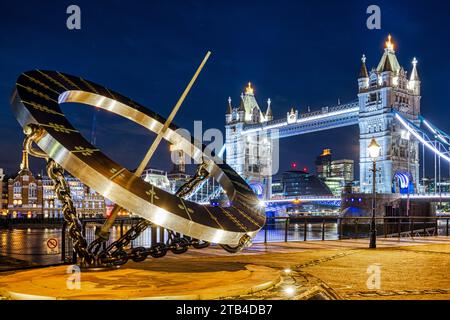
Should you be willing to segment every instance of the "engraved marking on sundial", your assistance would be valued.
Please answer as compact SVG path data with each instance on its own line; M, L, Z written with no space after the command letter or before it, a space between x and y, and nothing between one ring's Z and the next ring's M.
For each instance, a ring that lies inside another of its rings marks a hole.
M50 124L40 124L42 125L40 126L49 127L53 129L57 132L68 133L74 132L78 132L78 130L67 128L64 125L52 123L48 123Z
M248 230L234 215L223 208L221 207L219 207L225 214L233 223L244 231L247 232Z
M256 226L256 227L261 228L261 224L260 226L256 221L246 214L241 210L234 206L233 208L234 208L243 216L249 221Z
M127 169L123 168L119 170L115 169L117 168L114 168L110 169L110 171L113 175L108 179L112 180L119 176L121 178L125 178L125 175L122 173Z
M95 149L87 148L80 146L76 146L74 151L73 149L72 152L73 153L80 153L84 156L92 156L93 153L97 151L101 151L99 149Z
M49 101L53 101L53 102L57 103L57 101L53 99L49 96L48 95L43 93L39 91L23 85L19 83L17 83L17 86L19 86L23 88L29 92L37 96L45 99Z
M152 185L151 189L147 191L146 190L146 194L150 196L150 201L153 205L154 202L154 199L158 200L160 199L157 195L156 191L154 190L154 186Z
M54 93L58 94L60 93L49 87L49 86L42 82L24 73L23 74L23 75L30 79L33 82L48 90L52 91Z
M35 102L22 101L22 103L32 106L35 109L39 111L45 112L51 114L59 115L60 116L65 117L65 115L63 114L53 110L48 107Z
M204 206L204 208L208 213L212 220L213 219L221 229L225 229L223 227L218 220L217 217L212 214L209 210L207 206Z
M99 94L99 93L90 83L83 79L84 78L79 77L80 80L91 90L97 94Z
M65 76L59 72L58 71L58 75L61 77L68 83L72 86L82 91L82 89L78 87L75 83Z
M55 84L61 88L67 91L68 89L62 84L56 80L52 77L47 74L42 72L43 71L38 70L36 70L40 73L47 79L54 84Z
M185 211L187 214L190 220L192 220L191 215L189 214L194 213L194 210L190 208L187 207L183 200L183 199L180 198L181 205L180 203L178 206L179 208L185 210Z

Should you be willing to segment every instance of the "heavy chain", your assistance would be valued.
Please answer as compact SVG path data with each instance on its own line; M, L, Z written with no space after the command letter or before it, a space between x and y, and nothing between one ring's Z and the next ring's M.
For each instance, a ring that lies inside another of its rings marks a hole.
M58 198L63 204L62 210L64 219L68 224L68 231L73 243L73 247L75 251L80 258L80 265L84 267L94 267L117 266L127 263L130 259L136 262L144 261L149 255L155 258L164 257L169 250L176 254L187 252L189 245L199 249L209 246L209 243L183 237L183 238L176 236L172 231L168 230L169 234L169 239L167 243L159 243L153 244L150 248L138 247L131 249L131 251L126 251L126 247L151 225L149 221L142 219L134 226L129 229L125 234L111 244L98 254L89 253L87 242L83 235L83 231L82 225L77 216L70 193L70 189L64 176L64 171L54 160L50 159L47 164L47 173L54 183L55 192Z
M152 245L150 248L140 247L136 247L127 252L126 248L133 240L137 239L142 232L152 225L149 221L142 219L134 226L129 229L125 234L111 244L98 254L89 251L87 242L83 235L83 231L82 225L77 216L70 193L70 189L64 176L64 171L53 159L49 159L47 165L47 174L53 180L56 195L63 205L62 210L64 219L68 224L69 234L73 242L73 247L75 251L80 258L80 265L84 267L94 267L117 266L127 263L130 259L136 262L144 261L149 255L155 258L160 258L166 255L169 250L176 254L185 253L190 246L199 249L209 246L209 243L185 237L181 237L177 235L172 231L168 230L169 236L167 243L160 242Z
M170 230L168 230L168 238L167 243L161 242L153 244L150 248L140 247L136 247L126 252L125 247L127 246L152 224L148 221L142 218L136 225L132 227L122 236L117 240L112 243L98 255L98 260L103 264L122 265L131 260L138 262L144 261L149 255L155 258L160 258L165 256L169 250L175 254L181 254L187 252L189 247L200 249L208 247L209 243L186 237L182 237Z
M141 251L136 251L134 248L130 254L125 251L125 247L129 245L133 240L137 239L140 234L148 228L151 224L150 222L142 218L136 225L132 227L122 236L117 240L112 243L99 254L99 260L105 263L110 263L116 265L121 265L126 263L130 258L134 261L140 261L139 258L141 255ZM144 261L148 254L143 258Z
M148 220L142 219L134 226L133 226L122 236L111 244L98 254L100 246L93 246L97 248L94 253L90 248L83 234L83 227L78 217L71 195L69 186L64 176L64 169L52 159L48 158L46 154L39 150L35 149L32 145L43 133L42 128L32 124L24 127L24 132L27 136L23 142L24 151L36 157L47 159L47 173L54 183L54 188L57 198L62 204L62 211L64 219L68 225L68 233L73 243L73 248L80 259L80 265L83 267L105 267L124 264L130 259L136 262L144 261L150 255L155 258L159 258L165 256L169 249L176 254L180 254L186 252L190 246L199 249L209 246L209 242L204 242L186 237L181 237L168 229L169 239L167 243L159 242L154 244L149 248L139 247L126 251L125 248L152 224ZM202 181L209 176L204 162L198 169L196 174L192 180L182 187L186 191L194 188ZM97 238L94 243L99 240Z
M70 192L70 189L64 177L64 171L53 159L49 159L47 163L47 175L53 180L56 196L62 203L62 210L63 216L68 225L68 231L73 243L73 247L75 251L80 258L80 264L83 266L88 266L94 264L96 261L95 257L87 251L87 242L83 235L82 226L77 216L76 212Z
M194 192L196 187L203 181L209 177L209 173L206 168L207 166L208 165L204 162L198 166L195 174L189 181L184 184L177 190L175 194L176 196L185 198L193 192Z

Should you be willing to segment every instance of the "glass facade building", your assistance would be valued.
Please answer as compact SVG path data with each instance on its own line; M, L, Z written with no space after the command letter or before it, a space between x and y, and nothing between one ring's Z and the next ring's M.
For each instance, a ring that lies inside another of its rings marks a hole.
M307 172L299 170L292 170L283 173L281 180L282 189L284 197L309 196L307 195L316 196L331 196L332 194L331 190L327 186L327 185L316 176Z

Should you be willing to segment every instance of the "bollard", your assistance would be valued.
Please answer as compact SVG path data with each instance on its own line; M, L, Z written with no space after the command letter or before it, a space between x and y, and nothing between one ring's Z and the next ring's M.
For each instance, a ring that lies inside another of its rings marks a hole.
M82 224L82 234L85 239L86 239L86 226L87 222L85 221L83 221Z
M266 245L267 241L267 222L266 225L264 227L264 242Z
M342 219L338 218L338 239L341 240L342 240Z
M73 248L72 257L72 264L76 264L77 262L77 254L75 250Z
M157 226L158 233L159 235L159 240L157 241L161 242L165 242L164 235L164 230L161 226Z
M151 245L153 245L157 243L158 242L157 240L156 227L155 225L151 225Z
M286 218L285 223L285 237L284 241L287 242L288 240L288 230L289 218Z
M322 241L326 240L325 239L325 218L323 218L322 225Z
M61 235L61 261L64 263L66 259L65 255L66 249L66 230L67 224L65 221L62 226Z
M304 241L307 241L307 219L305 216L304 221Z

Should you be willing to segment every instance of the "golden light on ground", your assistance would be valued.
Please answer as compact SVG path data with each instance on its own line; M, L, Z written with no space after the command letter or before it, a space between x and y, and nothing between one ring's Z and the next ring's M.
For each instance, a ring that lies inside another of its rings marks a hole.
M288 286L284 288L284 293L288 296L293 296L295 294L296 290L293 286Z

